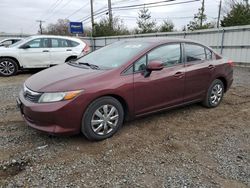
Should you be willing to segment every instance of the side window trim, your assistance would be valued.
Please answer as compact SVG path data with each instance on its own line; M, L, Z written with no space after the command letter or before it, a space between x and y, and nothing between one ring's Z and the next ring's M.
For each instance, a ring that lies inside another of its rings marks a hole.
M49 46L49 38L45 38L41 37L42 38L31 39L33 40L28 41L21 46L23 46L28 44L36 40L39 40L39 47L31 47L31 49L47 48L49 48L50 44ZM46 40L48 40L47 46L41 46L41 43L44 43L44 45Z
M185 65L190 63L190 62L195 64L202 63L206 61L206 59L204 60L199 60L187 62L187 56L186 52L187 44L192 45L194 45L202 47L204 49L205 59L207 57L206 54L206 49L205 51L206 47L198 43L192 42L185 42L183 43L184 49L184 55L185 55L184 59L184 63Z
M144 70L136 71L135 70L135 63L137 63L140 59L144 58L145 55L146 57L146 67L148 63L148 54L152 51L156 49L164 46L176 44L180 45L180 52L181 62L178 64L176 64L172 66L164 66L164 68L168 68L179 65L183 65L185 61L184 60L184 47L182 42L172 42L163 44L160 45L155 47L150 50L145 54L141 56L125 69L121 72L121 75L127 75L140 73ZM133 72L131 73L126 73L132 66L133 68Z
M147 64L148 62L148 54L152 51L158 48L170 45L179 45L180 47L180 56L181 62L179 64L175 64L171 66L164 66L164 68L167 68L183 64L184 63L183 58L183 49L182 42L168 42L170 43L163 44L152 49L147 53Z

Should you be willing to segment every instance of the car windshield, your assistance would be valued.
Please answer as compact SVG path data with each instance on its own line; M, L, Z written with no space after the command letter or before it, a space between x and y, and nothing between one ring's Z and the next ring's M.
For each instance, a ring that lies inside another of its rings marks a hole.
M110 69L119 67L123 65L138 54L150 46L150 43L145 42L125 41L120 41L118 42L117 42L97 50L77 60L75 63L81 64L82 63L86 63L98 66L98 67L106 69Z
M27 37L25 38L24 38L17 42L9 46L9 48L17 46L20 44L22 44L24 42L29 40L30 38L31 40L31 37Z

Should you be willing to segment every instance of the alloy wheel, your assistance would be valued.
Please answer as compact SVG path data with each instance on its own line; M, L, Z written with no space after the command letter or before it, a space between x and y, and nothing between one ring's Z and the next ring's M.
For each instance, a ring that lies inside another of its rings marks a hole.
M91 122L91 127L94 132L99 135L106 135L113 131L115 127L116 127L119 120L119 115L118 111L116 107L112 105L103 105L95 111L92 117Z
M4 61L0 62L0 72L4 75L9 76L7 75L12 75L14 73L15 69L15 67L13 63L9 61Z
M223 93L223 86L222 88L221 84L215 84L212 89L210 98L211 100L211 104L215 106L221 101Z

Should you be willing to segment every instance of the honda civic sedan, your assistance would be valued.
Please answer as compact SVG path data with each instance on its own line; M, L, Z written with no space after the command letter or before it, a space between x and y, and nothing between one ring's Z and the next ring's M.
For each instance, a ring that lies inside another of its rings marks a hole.
M125 120L129 120L155 112L189 104L201 102L205 107L212 108L217 107L221 102L224 94L230 87L233 81L233 62L223 58L210 48L197 42L181 39L153 38L142 39L126 40L117 42L102 48L74 61L53 67L40 72L28 78L25 82L17 100L22 115L27 124L31 127L50 134L77 134L81 132L90 140L103 140L115 134L122 125Z

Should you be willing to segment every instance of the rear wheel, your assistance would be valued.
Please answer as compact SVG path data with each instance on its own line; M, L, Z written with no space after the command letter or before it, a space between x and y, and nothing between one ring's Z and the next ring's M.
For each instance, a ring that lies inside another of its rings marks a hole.
M18 66L16 61L10 58L1 58L0 61L0 75L3 76L10 76L15 75L18 69Z
M203 105L206 107L210 108L217 107L220 103L222 100L224 93L224 85L222 81L218 79L214 80L210 86L206 95L206 97L203 102Z
M122 125L124 117L124 111L122 106L119 101L112 97L103 97L96 100L90 104L85 113L82 121L82 125L81 129L83 134L90 140L102 140L110 137L114 135Z

